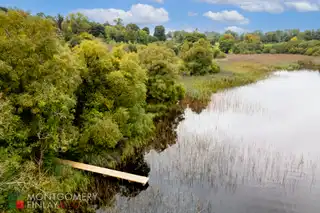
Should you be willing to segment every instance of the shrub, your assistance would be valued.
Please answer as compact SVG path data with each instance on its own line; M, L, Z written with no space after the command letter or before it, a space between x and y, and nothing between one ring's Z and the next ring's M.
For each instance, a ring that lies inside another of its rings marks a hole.
M271 49L270 52L272 54L277 54L277 50L275 49Z
M220 50L220 45L221 44L217 43L213 46L213 58L225 58L226 56L226 54Z
M224 34L219 40L220 47L221 51L223 51L225 53L229 53L233 48L235 44L235 38L230 34Z
M312 54L312 56L320 56L320 50L317 51Z
M305 55L307 55L311 56L314 52L313 48L308 48L306 52L305 51Z
M217 54L216 58L221 59L222 58L226 58L226 54L225 53L220 51L218 55Z
M147 101L150 106L149 109L160 109L156 106L164 105L169 107L176 103L184 97L184 89L181 85L177 83L178 75L179 72L182 67L180 63L173 50L164 46L150 45L139 52L139 56L141 65L147 70L148 77L147 88Z
M211 70L215 67L212 66L213 53L210 42L204 39L201 39L196 42L188 45L186 43L184 46L181 53L181 56L185 63L186 68L189 70L191 75L204 75L210 73L216 72L216 70Z
M214 60L211 65L211 72L209 72L213 74L214 73L219 73L220 71L220 67Z
M137 48L136 45L132 44L129 44L128 47L129 52L137 52Z
M58 192L71 192L79 188L83 188L87 186L86 178L79 172L70 169L65 172L66 176L56 174L53 159L57 156L71 150L72 144L77 144L79 133L77 129L73 124L74 116L73 112L76 106L77 100L75 93L81 82L80 74L82 67L76 57L65 44L61 42L56 34L56 30L51 21L38 17L33 17L20 11L13 11L9 10L8 13L0 13L0 32L5 32L0 34L0 86L1 90L0 101L0 184L0 208L5 212L16 212L16 210L9 210L6 203L8 194L16 191L21 193L21 197L31 193L45 192L49 193Z

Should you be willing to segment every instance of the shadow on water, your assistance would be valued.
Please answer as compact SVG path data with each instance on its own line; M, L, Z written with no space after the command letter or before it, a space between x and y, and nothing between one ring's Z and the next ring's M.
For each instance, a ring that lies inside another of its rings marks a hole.
M131 197L137 196L140 192L147 189L149 185L147 184L143 186L142 184L129 182L125 180L122 180L108 177L97 174L95 174L90 185L90 190L88 191L92 191L98 194L98 200L94 203L99 206L109 205L112 204L108 201L113 201L113 197L117 194L121 194L122 196ZM143 176L148 176L150 171L150 167L148 165L144 160L143 154L140 154L137 158L133 159L124 167L120 167L119 170L130 173Z
M201 100L190 98L192 97L187 97L181 101L180 106L185 109L185 108L189 108L194 112L198 113L199 114L206 108L210 101L210 99L206 100L206 99Z
M145 153L153 150L159 153L176 143L177 135L176 129L178 125L183 119L184 108L177 107L172 109L165 115L156 119L156 129L155 136L150 140L149 145L142 150L137 150L133 157L127 160L123 165L119 164L117 170L134 174L144 176L150 176L150 167L145 158ZM75 212L101 212L101 210L115 205L118 196L127 198L128 199L133 198L149 188L149 184L144 185L110 177L92 173L91 184L90 182L88 192L98 193L97 199L90 203L89 206L83 206ZM73 160L76 156L69 156L66 158Z
M177 135L176 129L180 122L184 120L184 109L181 105L176 107L172 108L167 114L161 117L156 120L156 128L155 135L150 141L149 145L146 149L145 151L156 150L157 152L161 152L166 149L172 145L176 143Z
M166 141L164 136L154 141L156 145L145 155L145 159L150 169L150 186L136 196L128 198L117 193L113 208L102 208L97 212L110 213L161 213L165 212L186 213L210 213L217 212L240 213L267 213L271 212L310 213L317 213L320 208L320 186L319 182L320 172L318 165L320 161L319 132L320 120L318 92L320 88L320 80L317 73L302 72L288 73L277 73L269 79L256 84L216 94L208 107L198 114L189 109L184 112L184 120L170 127L176 127L176 133L168 134L170 140ZM161 132L169 130L169 126L160 125Z

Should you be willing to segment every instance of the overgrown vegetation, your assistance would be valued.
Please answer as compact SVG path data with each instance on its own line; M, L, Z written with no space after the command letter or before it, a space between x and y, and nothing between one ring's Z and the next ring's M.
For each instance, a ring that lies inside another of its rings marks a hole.
M310 33L305 32L303 37L295 31L289 32L279 39L270 33L262 34L257 32L240 36L233 32L223 34L175 31L166 33L163 26L155 26L154 35L150 35L150 29L146 27L141 29L138 25L131 23L125 25L120 18L111 23L94 23L80 13L54 17L40 13L34 16L24 11L1 8L0 13L0 176L0 208L8 212L7 196L17 190L24 199L29 193L46 192L70 192L87 190L94 177L88 174L55 163L55 158L64 158L104 167L114 168L134 161L136 151L144 148L150 140L154 140L155 128L165 129L166 125L158 125L157 120L167 112L175 108L179 102L183 104L198 100L205 102L214 91L255 82L264 77L275 68L257 63L242 64L217 62L217 59L225 58L227 53L290 53L310 55L318 55L320 43L311 39L318 39L318 31ZM294 69L304 67L314 67L313 63L305 61L289 65ZM47 211L57 212L56 208Z
M181 80L186 87L186 98L182 101L182 105L185 106L187 105L195 111L200 112L206 107L209 100L212 94L213 93L230 88L244 85L253 83L266 77L272 71L274 67L265 65L259 63L249 62L245 63L241 62L239 63L231 61L226 61L224 62L218 62L221 66L222 72L218 74L212 75L192 77L188 76L182 78Z
M106 43L88 34L85 29L90 29L83 16L72 16L60 25L68 30L62 35L69 42L69 46L61 39L51 19L30 15L22 11L0 12L0 76L1 98L0 102L1 120L0 132L1 142L0 147L1 157L0 180L1 197L0 202L1 209L7 209L7 197L10 192L19 191L22 198L33 192L69 192L85 189L90 181L90 177L81 172L59 166L55 162L55 157L63 157L91 164L112 168L133 156L135 150L146 145L154 130L153 117L159 114L151 113L149 108L159 104L164 105L161 110L165 111L184 97L184 89L177 83L178 69L175 63L177 61L174 51L164 46L150 46L136 50L125 45L113 46L110 50ZM83 24L74 24L74 20Z

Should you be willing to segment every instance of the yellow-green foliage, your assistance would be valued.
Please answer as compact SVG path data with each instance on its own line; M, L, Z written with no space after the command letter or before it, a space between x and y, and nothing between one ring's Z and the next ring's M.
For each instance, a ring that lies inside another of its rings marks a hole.
M77 35L73 36L69 42L71 47L73 47L79 44L84 40L93 40L94 38L94 36L86 32L83 32Z
M54 163L49 161L53 158L52 153L69 150L71 145L77 142L78 136L77 128L72 125L74 117L72 111L75 107L77 102L75 92L81 83L80 73L82 69L77 59L66 45L62 45L56 34L56 30L51 21L38 17L34 17L20 11L10 11L6 13L0 13L0 103L0 193L0 209L6 211L8 207L6 201L9 192L18 191L25 197L27 193L36 192L70 192L81 186L86 186L86 182L80 172L70 171L66 176L62 175L58 176L54 174Z
M266 49L266 54L268 49L270 53L282 53L301 54L313 56L319 56L320 54L320 41L316 40L307 41L297 40L293 39L292 41L268 45L269 46L265 45L264 49Z
M6 202L8 194L16 189L25 197L27 193L38 192L71 192L77 190L83 190L87 185L89 179L80 172L66 168L57 173L55 169L57 165L53 160L59 156L69 154L77 156L75 160L95 163L90 156L94 156L98 159L105 159L100 162L101 166L114 165L121 162L108 158L108 153L116 153L117 159L125 159L127 154L132 154L134 149L145 145L154 128L152 115L145 112L147 93L147 71L141 67L139 58L136 53L128 53L121 47L115 47L111 53L106 44L85 33L77 35L82 41L71 51L67 44L60 40L52 21L44 18L29 15L15 10L7 13L0 13L0 159L0 209L6 211L8 207ZM121 146L123 150L117 147L119 141L124 138L128 139ZM66 22L74 34L72 22Z
M30 137L36 137L37 139L31 143L40 143L36 140L43 140L40 144L47 143L49 148L56 149L59 143L67 147L71 140L67 138L63 141L57 136L63 132L71 137L74 135L70 123L73 118L71 111L76 105L76 98L74 93L81 82L80 73L81 68L76 58L66 46L63 46L57 38L54 28L50 21L36 17L26 16L18 12L11 11L6 15L0 15L0 20L2 24L0 30L0 47L1 51L0 62L1 67L0 72L1 77L0 84L2 95L2 99L10 101L16 112L16 116L19 116L23 120L29 117L24 122L24 127L28 137L23 139L28 141Z
M224 35L220 37L219 42L221 51L223 51L225 53L229 53L233 48L235 43L235 39L233 35L229 34L224 34Z
M204 39L201 39L194 43L189 43L185 42L182 47L181 50L181 54L180 52L181 57L185 62L186 69L190 72L191 75L203 75L212 73L216 73L220 71L219 66L213 63L213 56L214 58L213 50L211 46L210 42Z
M178 78L179 69L178 60L173 50L163 46L154 45L150 45L144 49L139 52L139 56L141 64L147 71L148 77L147 89L148 89L147 97L147 101L151 106L150 110L153 111L164 109L168 106L172 105L177 103L177 101L182 99L184 95L184 91L183 87L175 82Z
M218 59L225 58L226 58L226 54L220 50L220 44L217 42L213 47L213 57L216 58L220 58Z
M256 43L260 42L260 37L258 35L254 34L246 34L244 38L244 42L245 41L249 43Z
M145 70L140 67L138 57L135 53L126 53L122 46L114 48L111 53L102 42L94 40L95 41L84 41L78 46L74 50L79 56L87 70L82 74L83 83L80 87L78 99L83 100L81 108L82 115L78 115L82 118L83 133L81 137L81 148L90 152L106 151L106 149L115 147L121 138L125 137L133 139L137 137L142 139L151 132L153 128L151 116L144 112L144 107L146 104L146 87L147 75ZM139 116L135 113L139 111Z

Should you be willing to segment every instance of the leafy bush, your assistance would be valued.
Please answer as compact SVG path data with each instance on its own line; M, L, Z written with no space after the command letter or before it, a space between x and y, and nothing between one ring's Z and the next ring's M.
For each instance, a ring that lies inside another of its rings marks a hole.
M236 54L248 54L261 53L263 50L263 44L259 42L249 42L251 43L245 42L240 42L235 44L233 51Z
M31 16L23 12L10 10L6 13L0 13L0 95L0 141L0 181L1 185L0 196L0 209L7 211L6 199L10 192L19 191L23 197L32 192L70 192L78 188L87 187L86 178L79 172L68 169L67 175L55 175L53 158L60 154L70 150L72 145L77 143L79 134L77 128L73 126L74 116L73 112L77 103L75 92L82 81L80 75L82 68L77 58L66 45L62 45L56 34L56 30L51 21L38 17Z
M225 58L226 56L226 54L220 50L220 45L221 44L217 43L213 46L213 58Z
M225 53L220 51L218 55L217 54L216 58L221 59L222 58L226 58L226 54Z
M277 50L275 49L271 49L270 52L272 54L277 54Z
M216 62L212 62L211 67L211 71L212 69L211 73L219 73L220 71L220 67Z
M220 47L221 51L223 51L225 53L229 53L233 48L235 44L235 38L230 34L226 34L222 36L219 40Z
M129 44L128 46L128 50L131 52L137 52L137 48L136 45L132 44Z
M268 44L264 45L263 51L264 53L268 53L269 52L273 54L278 53L282 53L301 54L313 56L319 55L320 45L320 41L313 41L315 40L307 41L303 41L294 39L288 42L287 42L272 44Z
M181 51L181 56L185 63L186 68L189 70L191 75L203 75L217 72L217 69L215 69L215 65L213 66L212 67L213 61L213 53L210 42L204 39L200 39L200 40L192 44L185 43Z
M173 104L175 104L184 97L184 88L179 84L177 82L179 72L178 59L175 54L173 50L168 48L164 46L159 46L155 44L147 47L139 52L139 56L141 65L147 70L148 81L147 86L147 101L150 106L149 109L160 109L156 106L164 105L167 107Z

